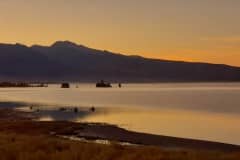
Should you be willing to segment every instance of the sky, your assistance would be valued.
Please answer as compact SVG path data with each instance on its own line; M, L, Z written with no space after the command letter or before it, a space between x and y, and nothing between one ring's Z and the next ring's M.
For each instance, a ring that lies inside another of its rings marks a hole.
M146 57L164 59L207 62L233 65L240 66L240 0L0 0L0 43L22 43L30 46L33 44L50 45L58 40L69 40L93 48L112 51L118 53L130 55L140 55Z

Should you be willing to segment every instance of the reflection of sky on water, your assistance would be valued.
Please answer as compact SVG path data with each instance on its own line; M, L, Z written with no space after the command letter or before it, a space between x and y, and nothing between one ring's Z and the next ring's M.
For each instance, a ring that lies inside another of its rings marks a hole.
M16 101L32 103L40 103L52 105L75 106L84 106L89 107L93 106L98 107L128 107L164 108L167 109L182 109L196 111L202 111L237 114L240 114L240 103L239 99L240 95L240 83L161 83L157 84L124 84L121 89L113 84L113 88L95 88L95 84L78 84L79 88L75 88L73 84L70 89L64 89L60 88L60 85L51 85L47 88L0 88L0 101Z
M78 111L80 112L76 113L72 111L71 112L69 111L60 111L52 110L54 111L47 110L49 111L38 111L40 112L36 114L39 116L40 116L40 120L45 120L43 119L47 120L47 118L50 120L61 121L65 120L70 121L74 121L75 119L79 119L84 118L84 117L89 115L90 113L91 112Z
M52 107L54 106L49 107L45 105L46 106L37 106L31 105L23 107L19 107L16 109L27 112L31 112L37 116L39 121L76 121L76 119L82 119L86 117L91 115L100 113L101 109L100 108L98 112L93 112L91 109L91 108L70 107L60 107L62 106L56 107Z
M100 122L105 123L116 124L121 127L131 130L135 131L155 134L172 136L179 137L199 139L215 141L223 142L227 143L240 144L240 128L239 126L240 122L240 118L236 115L227 115L218 113L198 112L182 110L167 110L163 109L151 110L142 110L136 109L135 112L132 108L131 110L116 111L106 112L102 114L95 114L86 116L78 119L77 121L82 122Z
M4 89L0 88L0 100L13 102L15 101L26 102L36 104L35 106L41 107L41 111L39 112L40 120L67 120L81 122L101 122L115 124L131 130L156 134L161 134L180 137L203 139L240 144L240 116L240 83L164 83L160 84L126 84L120 89L115 86L110 89L98 89L92 84L80 84L78 88L73 87L69 89L62 89L57 85L51 85L47 88L38 88ZM81 110L77 113L70 111L58 111L61 106L68 108L79 107ZM96 108L96 112L93 113L88 110L93 106ZM0 107L6 105L6 103L1 105L0 102ZM10 106L16 105L13 103ZM16 106L22 106L22 104Z
M94 122L114 124L127 129L135 131L155 134L172 136L188 138L200 139L223 142L227 143L240 144L240 127L238 127L240 123L240 118L236 115L227 115L219 113L199 112L180 110L154 109L138 108L134 108L99 108L94 112L90 111L89 108L80 108L79 112L75 113L72 109L65 111L61 111L58 109L51 109L41 110L36 113L40 118L39 120L43 121L66 120L76 122Z

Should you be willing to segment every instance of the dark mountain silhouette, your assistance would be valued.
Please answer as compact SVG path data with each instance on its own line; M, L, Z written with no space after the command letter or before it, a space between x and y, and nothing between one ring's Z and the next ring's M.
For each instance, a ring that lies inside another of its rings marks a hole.
M0 44L0 79L3 80L16 80L34 80L46 78L55 78L61 75L60 69L64 71L64 67L59 63L57 61L51 60L46 56L45 55L35 51L31 48L29 48L26 46L19 44L14 45L6 44Z
M240 67L235 67L217 64L199 63L195 63L172 61L145 58L138 56L127 56L106 51L93 49L67 41L60 41L55 43L51 46L42 46L36 45L29 47L18 44L14 45L6 44L0 44L0 80L33 80L37 81L41 80L50 81L96 81L100 79L105 79L109 81L142 82L176 81L240 81Z

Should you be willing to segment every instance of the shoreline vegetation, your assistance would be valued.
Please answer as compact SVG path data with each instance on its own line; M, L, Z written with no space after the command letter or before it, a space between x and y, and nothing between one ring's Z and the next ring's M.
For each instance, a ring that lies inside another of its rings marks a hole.
M14 160L23 159L27 160L34 159L69 159L71 160L84 159L98 160L103 159L116 159L133 160L138 159L153 160L157 159L172 160L216 160L236 160L240 159L240 146L215 142L180 138L133 132L112 125L97 123L78 123L63 121L57 121L47 122L35 121L36 115L31 112L26 112L10 108L0 107L0 153L2 158L8 160L16 159ZM110 142L106 144L98 144L94 142L97 140L104 140ZM86 141L79 141L69 137L73 137L88 140ZM132 145L121 145L121 143L130 144Z
M27 87L48 87L48 84L42 83L33 83L19 82L0 82L0 88L4 88L17 87L22 87L20 88L24 87L22 88Z
M94 87L94 83L96 88L112 88L114 87L121 88L123 87L123 83L115 82L110 83L102 80L98 82L96 82L78 82L63 82L65 83L57 82L29 82L25 81L15 82L8 81L4 82L0 82L0 88L40 88L46 88L53 84L58 85L59 85L60 88L64 88L64 89L68 88L72 88L72 86L73 84L75 88L79 88L79 85L82 84L89 84L91 83ZM165 84L171 83L182 84L197 83L192 81L193 82L184 81L180 82L180 81L175 82L167 81L162 81L157 82L151 82L151 84L156 84L160 83ZM200 81L199 83L205 84L210 83L214 83L219 84L223 83L227 84L231 84L240 83L240 80L239 82L237 81L234 82L230 81L221 81L223 82L218 81L216 82ZM135 83L128 82L124 82L124 84L146 84L143 82L133 82Z

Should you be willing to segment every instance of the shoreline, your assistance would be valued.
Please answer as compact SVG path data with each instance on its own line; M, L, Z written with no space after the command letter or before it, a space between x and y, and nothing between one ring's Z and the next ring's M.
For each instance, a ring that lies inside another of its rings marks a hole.
M160 135L156 135L131 131L121 128L115 125L106 124L100 123L80 123L64 121L36 121L36 116L34 113L17 110L13 108L0 108L0 125L1 127L0 132L23 133L29 135L41 134L46 135L59 137L60 136L65 136L72 137L81 138L92 141L99 140L104 140L112 142L127 143L135 145L148 146L154 146L163 148L168 149L186 149L201 150L216 151L231 152L240 151L240 146L238 145L229 144L217 142L213 142L204 140L199 140L166 136Z
M14 107L10 108L6 108L0 107L0 150L1 158L8 160L20 160L45 159L54 160L58 159L83 160L89 159L94 160L104 159L108 160L112 159L123 160L137 160L141 159L148 160L205 160L240 160L240 146L222 143L172 137L134 132L123 129L115 125L111 125L103 123L77 123L65 121L36 121L37 114L32 114L34 113L14 109Z

